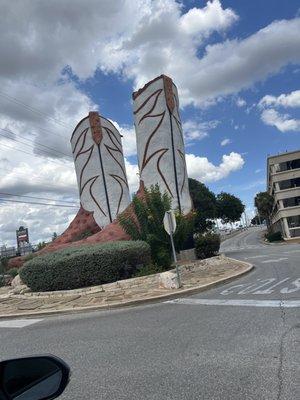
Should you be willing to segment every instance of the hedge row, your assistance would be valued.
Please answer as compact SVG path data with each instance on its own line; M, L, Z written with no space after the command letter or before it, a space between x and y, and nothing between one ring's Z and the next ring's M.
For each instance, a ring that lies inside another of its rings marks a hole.
M45 291L66 290L108 283L133 276L139 268L151 262L150 249L149 245L142 241L121 241L95 245L70 248L36 257L24 264L20 271L20 276L23 282L34 291Z
M278 241L282 241L283 239L282 235L280 231L277 231L273 233L268 233L265 235L266 239L270 242Z
M203 259L211 257L218 255L218 253L220 248L221 240L220 242L220 237L218 234L210 233L206 233L206 234L198 236L195 241L195 247L196 257L199 259Z

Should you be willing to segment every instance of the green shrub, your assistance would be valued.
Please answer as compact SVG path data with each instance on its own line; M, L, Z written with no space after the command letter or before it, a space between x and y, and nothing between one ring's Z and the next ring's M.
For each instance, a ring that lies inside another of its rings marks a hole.
M151 262L150 249L147 243L140 241L122 241L120 242L115 242L70 248L39 256L25 263L19 272L22 281L34 291L49 291L73 289L89 286L104 284L131 277L135 274L138 268Z
M195 239L195 249L196 255L198 259L203 259L207 258L212 257L218 254L220 246L220 236L217 234L211 233L207 233L207 234L199 236Z
M10 277L14 278L18 275L19 271L18 268L12 268L8 270L7 270L6 274L12 276Z
M134 196L132 202L132 211L134 215L126 213L122 213L118 217L119 222L125 232L134 240L142 240L150 244L152 260L155 264L162 266L166 269L172 264L172 251L170 242L170 238L164 228L163 219L166 211L171 210L171 197L166 193L161 193L159 186L155 185L145 190L143 199ZM178 251L193 245L192 240L192 236L194 224L194 217L192 213L189 217L185 217L177 213L176 219L177 227L174 236L175 249Z
M24 259L26 261L28 261L36 257L38 254L33 252L34 253L31 253L25 256Z
M0 272L3 271L3 272L7 270L8 266L8 261L10 260L6 257L2 257L1 259L0 257Z
M270 233L269 233L265 235L266 239L270 242L279 241L283 240L282 235L280 231L276 231L278 232Z
M163 267L159 266L156 264L147 264L149 265L145 265L137 269L137 271L134 276L137 277L138 277L155 274L162 272L166 271L165 270Z

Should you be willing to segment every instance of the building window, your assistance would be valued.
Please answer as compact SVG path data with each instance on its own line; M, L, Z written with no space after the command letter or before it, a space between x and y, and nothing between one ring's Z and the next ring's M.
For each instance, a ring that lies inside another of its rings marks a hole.
M293 228L300 227L300 215L297 216L287 217L287 221L289 228Z
M291 207L299 206L300 204L300 196L296 196L296 197L289 198L287 199L283 199L283 206L284 208Z
M279 186L280 190L290 189L291 188L300 187L300 178L293 178L295 179L290 179L281 181L279 182Z
M294 159L296 160L291 160L286 162L280 163L279 166L278 171L281 172L289 170L291 170L300 168L300 159Z

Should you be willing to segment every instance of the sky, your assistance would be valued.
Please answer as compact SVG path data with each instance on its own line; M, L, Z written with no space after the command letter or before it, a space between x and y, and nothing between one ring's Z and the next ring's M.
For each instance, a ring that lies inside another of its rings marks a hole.
M49 240L54 232L61 233L72 220L78 209L79 200L69 138L76 124L93 109L114 122L122 134L128 179L132 194L137 189L138 183L135 137L132 112L131 92L162 73L170 76L178 87L185 141L188 176L202 181L217 194L224 190L241 198L249 216L253 215L253 199L256 193L266 189L266 159L268 155L300 149L300 5L298 0L224 0L198 1L153 0L53 0L49 1L27 0L0 0L0 244L15 245L15 230L22 225L28 227L31 242ZM57 206L32 204L27 202L53 204Z

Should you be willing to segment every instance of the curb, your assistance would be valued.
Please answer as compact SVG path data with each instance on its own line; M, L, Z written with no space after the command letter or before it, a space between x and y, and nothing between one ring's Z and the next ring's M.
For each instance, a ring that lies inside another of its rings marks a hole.
M125 302L117 302L110 304L73 308L66 308L59 310L52 310L26 313L17 313L8 315L0 314L0 320L7 319L38 317L51 316L67 314L73 314L85 312L110 310L112 309L129 307L158 302L161 302L165 300L182 297L211 289L225 283L227 283L237 278L250 272L254 267L254 265L246 262L226 257L232 261L243 265L247 268L226 278L222 278L210 283L186 289L177 289L178 291L171 293L143 298L133 300L129 300Z

